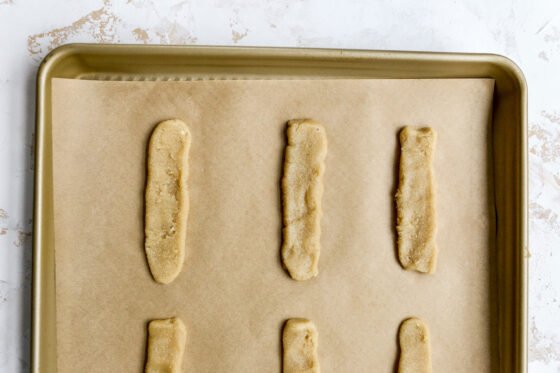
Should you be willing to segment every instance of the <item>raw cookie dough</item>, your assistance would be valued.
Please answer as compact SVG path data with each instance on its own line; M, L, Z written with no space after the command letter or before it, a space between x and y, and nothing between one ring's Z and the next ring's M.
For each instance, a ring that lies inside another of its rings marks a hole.
M399 335L399 342L401 351L399 360L398 373L432 373L430 346L430 340L427 326L420 320L416 318L410 318L403 322L400 328Z
M149 323L148 332L148 341L147 360L145 369L145 373L180 373L186 341L186 328L182 321L178 318L169 318L171 319L154 320Z
M403 267L408 270L415 270L419 272L431 273L435 271L437 260L436 233L437 233L435 200L436 196L433 163L436 139L436 132L430 128L419 128L405 127L400 133L401 151L399 177L399 186L396 194L397 216L398 247L399 259Z
M184 262L189 201L187 181L188 175L188 158L191 141L191 136L188 128L184 122L176 119L164 121L158 124L152 134L149 143L147 167L147 181L145 197L145 249L151 273L156 281L165 284L173 281L180 272Z
M318 337L318 333L313 322L305 319L295 318L287 321L283 330L283 373L320 373L320 369L317 355Z
M293 279L298 280L306 280L318 275L318 263L320 251L321 219L323 214L321 204L323 189L322 180L325 168L324 162L327 151L327 139L325 130L321 125L311 120L291 120L288 124L287 134L288 142L285 152L284 172L282 182L283 214L283 237L282 254L283 264Z

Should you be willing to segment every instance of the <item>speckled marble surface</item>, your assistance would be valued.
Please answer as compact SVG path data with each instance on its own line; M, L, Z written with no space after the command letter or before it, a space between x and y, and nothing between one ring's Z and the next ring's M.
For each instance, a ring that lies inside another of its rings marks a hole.
M414 50L500 53L510 57L523 69L529 85L530 241L529 372L560 372L560 143L560 101L556 93L560 83L560 2L556 0L462 0L427 2L411 0L387 0L375 1L273 0L265 2L256 0L122 0L118 1L100 0L79 1L65 0L0 0L0 372L25 372L29 370L31 247L32 228L34 135L35 75L39 62L51 49L69 42L282 46Z

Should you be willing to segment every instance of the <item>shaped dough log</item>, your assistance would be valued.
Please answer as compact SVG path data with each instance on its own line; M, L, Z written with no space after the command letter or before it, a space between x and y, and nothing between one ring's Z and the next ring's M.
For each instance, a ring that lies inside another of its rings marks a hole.
M318 337L318 333L313 322L305 319L289 319L286 323L283 330L283 373L319 373L320 369L317 355Z
M401 150L398 191L396 195L398 244L399 259L403 267L408 270L414 270L426 273L433 273L436 267L437 259L436 232L437 234L435 200L436 196L433 165L433 158L435 149L436 133L430 128L417 129L410 127L405 127L400 133Z
M428 330L425 324L420 320L416 318L410 318L402 323L399 333L399 342L401 351L399 360L398 373L432 373L430 346L430 340Z
M288 123L287 135L288 143L285 152L284 172L282 182L283 212L283 237L282 254L283 264L293 279L298 280L307 280L317 275L320 250L321 221L322 215L321 201L323 193L323 187L322 180L325 168L324 161L327 151L327 139L324 127L311 120L293 120Z
M149 144L147 167L147 181L145 197L145 249L151 273L155 281L166 284L173 281L180 272L184 262L189 201L187 185L188 171L188 157L191 140L191 135L185 123L178 119L164 121L158 124L151 136Z
M154 320L149 323L148 332L148 345L147 360L145 369L145 373L180 373L186 341L186 328L182 321L178 318L170 318L172 319Z

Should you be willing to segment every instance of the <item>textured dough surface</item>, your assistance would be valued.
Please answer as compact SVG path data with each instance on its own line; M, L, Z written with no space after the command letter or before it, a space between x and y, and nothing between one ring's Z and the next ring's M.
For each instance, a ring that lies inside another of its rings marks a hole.
M283 373L319 373L320 369L317 355L318 339L318 333L313 322L305 319L296 318L288 320L285 325L283 331Z
M174 280L180 272L184 262L189 201L187 182L188 174L188 157L191 141L191 136L188 128L185 123L176 119L164 121L158 124L152 134L149 143L147 167L147 180L145 198L145 249L151 273L154 279L158 282L166 284Z
M399 187L396 195L397 215L398 249L399 259L403 267L408 270L414 270L426 273L433 273L436 267L437 259L436 232L437 234L435 201L436 197L433 164L436 139L436 132L430 128L418 128L406 127L400 131L401 150L399 176Z
M318 263L320 252L321 219L323 214L321 203L323 192L322 180L325 168L324 162L327 151L327 139L325 130L321 125L311 120L293 120L288 123L287 135L288 143L285 152L285 160L282 184L283 210L283 237L282 254L283 264L293 279L298 280L306 280L318 275Z
M154 320L149 323L148 332L148 345L147 360L145 369L145 373L180 373L186 341L186 328L182 321L178 318L169 318L171 319Z
M398 373L432 373L429 332L426 325L420 319L414 318L410 318L403 322L400 328L399 335L399 341L401 352L399 362Z

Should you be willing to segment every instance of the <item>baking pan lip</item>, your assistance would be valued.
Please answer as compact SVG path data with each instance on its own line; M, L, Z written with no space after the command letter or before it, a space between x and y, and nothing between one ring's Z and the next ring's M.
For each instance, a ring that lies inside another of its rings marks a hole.
M41 338L42 334L41 305L46 301L41 286L44 274L43 265L43 243L44 237L43 226L44 182L45 162L51 162L44 157L46 143L44 131L47 119L46 107L52 75L66 59L86 53L93 55L105 55L110 54L122 56L133 55L140 56L154 54L173 56L204 56L210 58L221 56L234 59L245 60L257 58L261 60L295 59L303 61L365 61L370 60L379 62L390 61L414 61L426 65L434 62L451 63L469 62L479 64L488 64L505 74L518 91L519 113L520 122L515 124L519 125L520 136L518 174L519 189L518 200L521 206L516 217L518 250L516 258L519 271L516 303L519 311L516 347L519 372L527 373L527 312L528 280L528 219L527 214L528 202L527 104L528 88L524 74L517 64L503 55L483 53L462 53L349 49L270 47L193 46L170 45L98 44L73 43L63 45L50 52L43 60L38 69L36 85L36 122L35 157L33 253L31 337L31 372L38 372L47 367L41 366ZM492 78L496 75L488 72L488 76L478 75L464 77ZM431 78L445 78L444 74L436 74Z
M54 66L66 57L86 52L94 54L105 54L109 52L124 55L142 55L150 52L158 52L166 54L191 55L204 53L210 57L217 55L231 57L255 57L276 59L290 57L297 57L308 60L313 59L333 59L337 60L352 59L358 60L362 59L418 60L449 62L464 61L486 63L492 63L513 76L519 83L520 87L526 89L526 80L520 67L511 59L503 55L491 53L478 53L423 51L381 50L355 49L323 48L270 47L262 46L230 46L208 45L172 45L150 44L104 44L82 43L68 43L60 46L51 51L43 60L39 68L38 80L45 78L50 72Z

